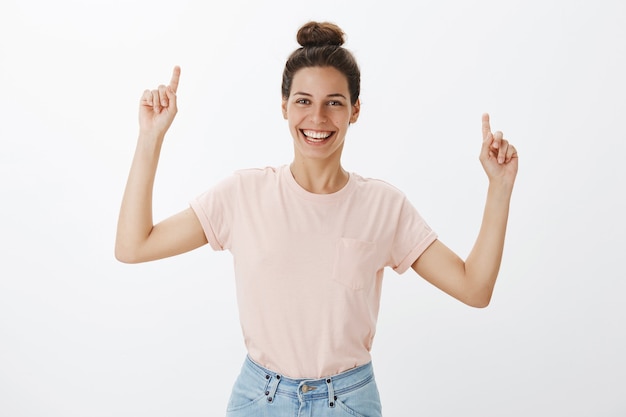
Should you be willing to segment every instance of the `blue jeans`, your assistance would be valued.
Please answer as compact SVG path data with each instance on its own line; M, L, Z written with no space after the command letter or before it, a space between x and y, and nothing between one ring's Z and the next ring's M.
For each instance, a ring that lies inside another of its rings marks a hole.
M347 371L334 376L320 379L290 379L262 367L247 357L240 374L235 382L225 417L381 417L381 405L371 363Z

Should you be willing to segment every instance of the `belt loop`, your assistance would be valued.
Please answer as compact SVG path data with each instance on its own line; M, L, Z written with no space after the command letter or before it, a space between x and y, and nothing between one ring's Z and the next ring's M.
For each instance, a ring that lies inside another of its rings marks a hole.
M280 382L281 376L277 374L272 378L269 374L265 377L270 379L269 380L268 387L265 393L267 400L267 402L271 404L274 401L279 382Z
M335 404L336 398L334 394L334 390L331 378L327 378L325 382L326 382L328 389L328 401L329 407L334 408Z

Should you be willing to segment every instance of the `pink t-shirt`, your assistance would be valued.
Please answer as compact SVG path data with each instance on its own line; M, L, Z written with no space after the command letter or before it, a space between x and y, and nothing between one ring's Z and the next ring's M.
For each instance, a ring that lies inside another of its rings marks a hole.
M288 164L277 168L251 169L238 171L190 203L201 223L211 247L216 250L228 250L233 254L240 321L247 350L253 360L265 367L292 378L319 378L336 374L369 362L372 343L375 334L384 268L389 267L403 274L421 254L437 237L402 193L388 183L351 174L346 186L334 194L313 194L300 187L292 176Z

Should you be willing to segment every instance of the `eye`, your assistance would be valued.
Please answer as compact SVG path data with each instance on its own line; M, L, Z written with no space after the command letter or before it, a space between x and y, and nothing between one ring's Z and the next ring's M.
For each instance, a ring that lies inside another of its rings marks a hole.
M334 100L332 100L328 102L328 105L331 106L342 106L343 104L342 102Z
M305 98L298 98L300 99L296 99L295 102L297 104L304 104L302 105L310 104L310 100L309 100Z

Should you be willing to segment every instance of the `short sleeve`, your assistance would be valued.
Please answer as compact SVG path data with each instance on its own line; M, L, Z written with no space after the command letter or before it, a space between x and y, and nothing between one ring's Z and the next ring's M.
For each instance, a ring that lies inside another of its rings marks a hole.
M437 235L428 225L408 199L404 198L403 200L396 227L396 231L392 245L391 254L391 265L393 270L400 274L406 272L422 253L437 239Z
M235 175L223 180L213 187L189 202L200 222L210 246L215 250L222 250L229 249L231 244L233 220L236 205L237 193L237 179Z

